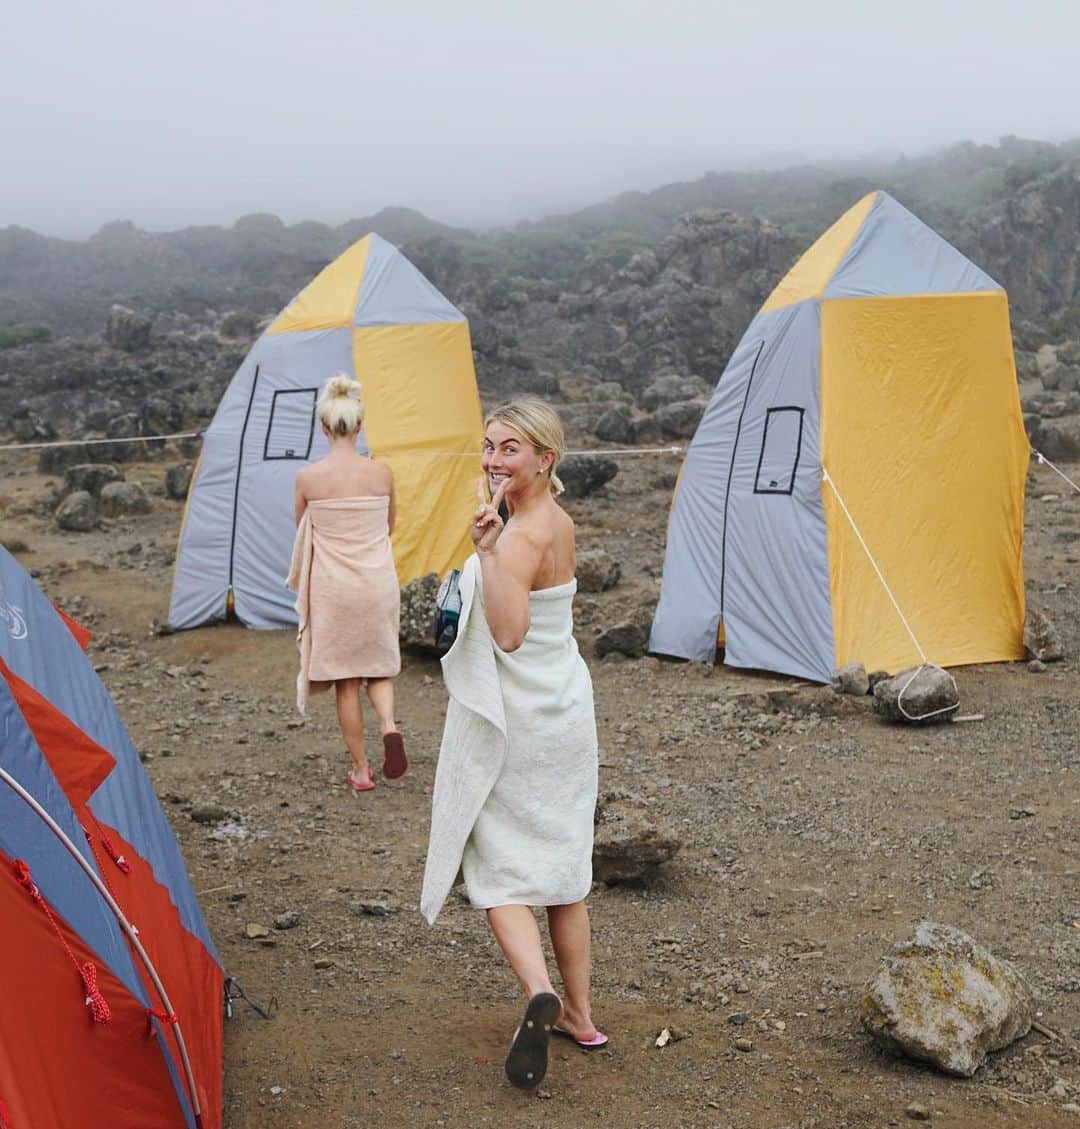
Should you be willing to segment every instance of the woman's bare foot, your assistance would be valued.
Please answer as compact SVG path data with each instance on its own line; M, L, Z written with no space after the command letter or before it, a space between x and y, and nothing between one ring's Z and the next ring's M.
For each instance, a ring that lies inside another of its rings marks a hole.
M587 1043L593 1041L599 1034L588 1011L575 1010L565 1002L557 1022L558 1028L580 1042Z
M375 776L373 771L365 761L362 766L358 766L354 763L347 775L346 779L354 793L372 790L375 786Z

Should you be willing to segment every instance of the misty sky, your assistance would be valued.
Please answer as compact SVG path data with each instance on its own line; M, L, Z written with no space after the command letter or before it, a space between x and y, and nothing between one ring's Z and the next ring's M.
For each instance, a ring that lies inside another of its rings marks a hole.
M273 211L289 222L312 218L335 224L392 205L409 205L445 222L484 226L576 208L630 188L647 189L716 168L751 166L776 154L855 155L884 147L915 151L963 138L990 142L1007 133L1058 140L1080 134L1080 6L1073 0L968 0L705 2L694 0L463 0L439 4L418 0L336 0L157 3L153 0L35 0L6 6L0 52L0 227L15 223L51 234L83 238L108 221L125 217L155 231L197 223L230 223L244 212Z

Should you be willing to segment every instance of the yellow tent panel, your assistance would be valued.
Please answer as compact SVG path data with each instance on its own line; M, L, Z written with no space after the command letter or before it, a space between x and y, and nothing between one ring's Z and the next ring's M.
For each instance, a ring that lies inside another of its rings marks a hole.
M1028 451L1017 400L1006 296L1002 290L969 294L826 300L821 303L821 460L925 652L939 665L1018 659L1023 655L1022 503ZM824 487L836 664L862 660L869 669L896 670L919 661L919 655L828 483Z
M850 248L878 194L872 191L845 212L799 259L772 292L761 308L761 312L782 308L810 298L820 296Z
M305 287L268 328L267 333L280 333L343 328L351 325L356 310L370 245L370 235L356 242L325 268Z
M371 455L390 464L395 480L399 515L411 515L407 522L399 521L393 540L397 570L402 584L433 569L440 574L461 564L472 548L466 522L474 504L476 479L480 472L478 455L481 408L472 373L472 354L467 322L372 327L353 330L354 371L361 384L366 407L365 432Z

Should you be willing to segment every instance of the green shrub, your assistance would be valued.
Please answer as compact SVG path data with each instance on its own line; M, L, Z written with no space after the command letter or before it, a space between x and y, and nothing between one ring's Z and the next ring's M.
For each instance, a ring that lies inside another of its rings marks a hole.
M40 324L22 323L0 325L0 349L12 348L31 343L44 342L51 340L52 332L49 327Z

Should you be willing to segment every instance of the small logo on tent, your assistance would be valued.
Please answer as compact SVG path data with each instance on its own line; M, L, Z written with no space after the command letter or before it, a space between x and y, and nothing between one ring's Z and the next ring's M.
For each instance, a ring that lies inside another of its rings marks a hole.
M9 603L3 599L3 588L0 584L0 622L5 628L10 638L17 641L27 638L28 632L26 621L21 609Z
M4 625L8 634L12 639L17 641L27 638L28 634L27 624L20 608L0 600L0 620Z

